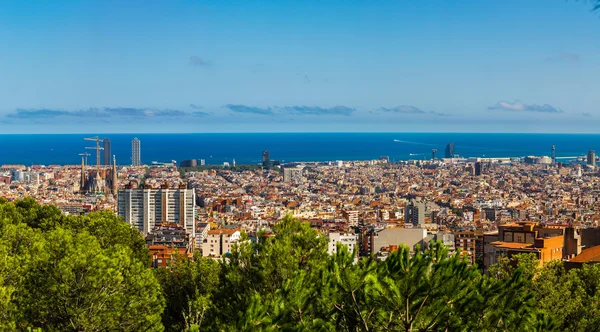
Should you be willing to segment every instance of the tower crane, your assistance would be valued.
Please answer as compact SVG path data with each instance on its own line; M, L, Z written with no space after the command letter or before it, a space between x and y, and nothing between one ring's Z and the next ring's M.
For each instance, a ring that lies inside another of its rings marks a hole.
M105 149L104 148L100 146L101 139L97 136L94 137L88 138L84 138L84 140L89 141L94 141L96 142L96 146L94 147L87 147L84 149L95 149L96 151L96 170L99 171L100 167L100 151Z
M88 158L90 155L89 153L85 152L84 153L80 153L79 156L85 157L85 164L88 165Z

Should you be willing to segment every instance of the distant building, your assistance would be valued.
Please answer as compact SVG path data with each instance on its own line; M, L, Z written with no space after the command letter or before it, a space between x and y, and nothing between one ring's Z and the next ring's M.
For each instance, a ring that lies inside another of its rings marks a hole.
M155 245L163 245L168 247L183 248L187 248L190 252L194 249L192 244L185 228L178 224L166 223L154 227L145 238L147 247Z
M475 176L479 176L483 174L484 172L484 164L481 162L476 162L474 166L474 170Z
M343 216L347 221L349 225L354 226L358 225L359 219L359 211L357 210L343 210L342 213Z
M155 226L167 223L173 223L185 228L189 236L194 237L195 233L194 217L195 215L195 193L194 189L186 189L182 188L172 189L139 189L122 189L118 191L118 215L122 217L124 221L135 227L144 234L148 234Z
M270 152L268 150L264 150L262 153L262 165L265 167L269 167L270 165Z
M422 225L425 221L425 205L422 201L412 199L405 207L405 215L404 220L405 224L412 224L415 226Z
M241 232L237 229L218 228L220 229L208 230L207 235L202 244L202 255L206 257L207 256L219 257L227 255L231 252L232 245L240 241L241 237Z
M358 250L357 246L358 244L358 237L356 234L335 232L328 233L329 237L328 252L331 256L337 252L337 244L339 243L348 247L348 250L351 254L355 249Z
M523 253L530 253L534 254L541 264L554 260L562 260L565 242L564 229L558 228L544 228L536 227L538 223L532 222L515 223L505 224L498 226L497 241L491 242L486 241L484 246L485 254L484 264L486 269L492 264L498 262L499 257L505 256L510 257L513 255Z
M419 228L387 228L382 230L374 230L369 232L363 236L362 245L363 253L368 255L383 252L397 250L399 245L405 245L409 247L411 251L415 251L417 248L417 244L421 249L424 249L426 244L425 240L427 237L427 230Z
M201 166L205 166L205 159L200 159L200 164Z
M290 167L286 167L284 168L284 172L283 181L286 183L291 183L298 184L303 182L303 178L302 174L303 170L302 168Z
M483 263L484 250L484 246L483 237L484 235L482 231L466 231L462 232L455 232L454 235L455 245L455 249L460 250L461 257L466 257L470 265L474 265L479 262Z
M180 167L196 167L197 165L197 160L195 159L191 159L193 160L185 160L181 162L180 163Z
M152 268L166 268L169 264L173 258L173 256L177 255L180 257L186 257L191 258L192 254L187 248L174 247L170 247L165 245L152 245L148 247L149 251L149 255L152 261Z
M455 155L454 149L455 151L455 146L454 142L449 142L451 143L448 143L445 149L445 158L454 158L454 153Z
M596 159L595 152L594 150L589 150L587 156L587 165L594 167L595 167L596 163Z
M197 248L201 248L202 244L207 237L208 236L208 232L210 229L210 223L202 222L201 223L197 223L196 228L196 240L195 247Z
M551 158L553 166L555 163L556 165L556 150L555 145L552 145L551 150Z
M111 161L112 156L111 153L111 144L110 139L106 138L103 141L103 165L111 165L112 159Z
M140 144L140 140L138 138L134 138L132 142L132 166L141 166Z

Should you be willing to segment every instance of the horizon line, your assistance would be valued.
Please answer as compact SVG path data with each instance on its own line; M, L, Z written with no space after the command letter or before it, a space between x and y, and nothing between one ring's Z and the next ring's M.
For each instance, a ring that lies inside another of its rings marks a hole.
M300 131L278 132L238 132L234 131L230 132L224 131L222 132L85 132L63 133L48 132L26 133L0 133L0 136L15 135L102 135L173 135L196 134L508 134L531 135L600 135L600 132L515 132L487 131L483 132L474 131L456 132L432 131L363 131Z

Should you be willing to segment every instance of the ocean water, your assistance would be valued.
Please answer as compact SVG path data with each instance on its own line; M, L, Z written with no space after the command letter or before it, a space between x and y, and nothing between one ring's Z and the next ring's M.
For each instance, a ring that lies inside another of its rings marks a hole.
M205 159L207 164L221 164L226 161L231 163L234 158L238 164L259 164L263 150L270 150L271 160L279 160L283 162L304 161L367 160L387 156L393 161L431 158L431 149L438 149L437 157L443 157L446 143L455 142L455 153L463 157L520 157L530 155L551 155L551 145L556 145L556 157L584 156L588 150L600 151L600 134L528 134L432 133L238 133L200 134L98 134L98 137L111 139L112 153L117 157L117 165L131 164L131 140L136 136L141 142L141 161L148 164L154 161L181 161L187 159ZM0 164L62 164L79 164L82 160L78 154L86 151L91 154L89 164L95 163L95 150L85 150L86 146L94 146L94 142L84 141L83 138L97 135L65 134L41 134L37 135L0 135Z

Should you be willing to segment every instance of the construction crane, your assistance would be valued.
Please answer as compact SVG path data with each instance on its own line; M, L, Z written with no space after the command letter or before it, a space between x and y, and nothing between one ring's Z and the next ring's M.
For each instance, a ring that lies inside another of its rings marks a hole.
M85 165L88 165L88 158L90 155L89 153L85 152L84 153L80 153L79 156L85 157Z
M88 138L84 138L84 140L89 141L94 141L96 142L96 146L94 147L86 147L86 149L95 149L96 151L96 168L98 172L100 168L100 151L104 149L104 148L100 146L100 143L101 141L97 135L96 137Z

